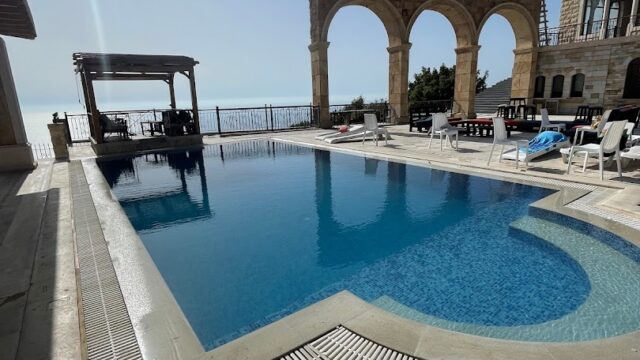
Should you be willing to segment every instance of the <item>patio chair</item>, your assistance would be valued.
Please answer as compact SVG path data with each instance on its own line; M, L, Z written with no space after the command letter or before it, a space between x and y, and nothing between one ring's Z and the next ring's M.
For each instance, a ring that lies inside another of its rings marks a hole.
M578 137L580 137L579 145L583 143L585 135L585 133L590 134L595 134L596 139L600 138L612 112L611 110L606 110L602 116L602 119L596 128L594 128L590 125L580 126L575 128L575 132L573 141L573 145L576 145Z
M569 174L571 170L571 166L573 155L576 153L580 153L585 155L585 166L588 157L598 157L599 163L600 179L603 180L603 175L604 157L611 153L615 158L617 165L618 173L620 177L622 176L621 169L621 162L620 143L626 128L627 120L612 122L602 140L600 144L591 144L572 146L569 155L567 174Z
M552 123L550 122L548 110L544 108L540 110L541 116L541 123L539 132L541 133L542 132L546 130L552 130L557 129L558 133L564 130L566 130L566 124L560 123Z
M118 134L121 138L128 139L129 134L128 133L128 126L126 120L122 119L116 119L115 121L110 118L105 114L100 114L99 117L100 124L102 131L103 138L105 138L106 134Z
M364 114L364 131L362 134L362 143L364 146L365 139L369 136L373 136L376 146L378 146L379 135L383 134L385 139L385 145L388 145L389 134L387 130L378 126L377 117L375 114Z
M493 154L496 145L502 145L501 151L499 157L499 162L501 162L504 151L505 146L508 145L515 146L516 162L516 168L520 167L519 166L520 154L520 149L528 149L529 144L529 140L509 140L504 119L496 117L497 118L493 118L493 127L494 139L490 153L487 163L489 167ZM525 165L528 165L528 160L526 156L524 157Z
M430 137L429 148L431 148L432 143L434 135L439 135L440 139L440 150L443 151L443 136L447 139L453 148L451 136L455 135L456 139L456 144L455 149L458 150L459 138L459 129L455 128L448 123L447 117L445 113L435 113L432 117L432 121L433 123L430 132Z

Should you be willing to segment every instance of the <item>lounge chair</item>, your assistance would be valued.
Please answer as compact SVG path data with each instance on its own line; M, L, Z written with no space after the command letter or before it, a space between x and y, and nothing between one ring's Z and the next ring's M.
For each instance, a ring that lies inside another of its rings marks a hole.
M611 110L606 110L602 116L602 119L596 128L594 128L590 125L579 126L575 128L575 132L573 140L573 145L576 145L578 137L580 137L579 144L582 144L584 140L585 134L591 134L595 135L596 139L602 137L602 133L607 123L612 112Z
M453 147L451 136L455 135L456 139L456 144L455 149L458 150L458 145L459 129L454 127L448 123L447 117L445 113L436 113L432 115L433 124L430 130L430 137L429 148L431 148L432 143L434 135L439 135L440 139L440 150L443 151L443 135Z
M516 168L520 167L519 166L520 156L520 148L527 149L529 142L528 140L509 140L504 119L497 117L493 119L493 125L494 139L490 153L487 163L489 167L493 154L496 145L502 145L502 146L499 158L499 162L501 162L504 149L506 145L515 146L515 152ZM525 165L528 165L526 156L524 157Z
M604 157L610 154L614 156L617 163L618 172L619 176L622 176L621 169L621 160L620 143L626 127L627 120L620 121L612 122L602 140L600 144L589 144L576 146L572 146L569 152L569 155L567 173L570 173L573 155L577 153L585 155L583 169L586 168L586 164L588 157L598 157L599 161L600 179L603 180L603 175Z
M363 125L351 125L346 132L338 132L334 131L316 136L316 139L324 141L331 144L343 142L358 141L362 139L363 134L365 130Z
M527 147L519 149L520 154L517 154L515 149L503 153L500 159L513 160L521 160L527 163L532 160L547 153L570 146L569 138L559 132L551 131L544 131L529 141Z
M375 114L364 114L364 130L365 130L362 134L362 142L363 146L367 137L372 137L375 141L376 146L378 146L378 141L380 136L384 134L385 144L386 145L388 144L389 134L387 130L378 126L377 118Z
M128 126L126 120L120 119L113 120L105 114L100 114L99 119L103 138L105 138L107 134L118 134L122 138L127 140L129 136L128 131Z
M562 123L552 123L550 122L548 110L544 108L540 110L541 116L541 123L539 132L541 133L546 130L551 129L549 130L557 129L558 132L561 132L562 130L566 130L566 124Z

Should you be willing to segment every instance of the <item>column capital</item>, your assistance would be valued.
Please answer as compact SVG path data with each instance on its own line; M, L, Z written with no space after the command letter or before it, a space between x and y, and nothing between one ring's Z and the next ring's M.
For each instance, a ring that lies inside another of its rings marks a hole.
M313 52L315 51L322 50L326 51L328 48L331 42L323 41L312 42L308 47L309 51Z
M412 45L411 43L407 42L408 43L403 43L399 45L387 48L387 51L391 54L403 51L409 51Z
M526 48L514 49L513 51L514 55L520 55L533 54L537 53L538 49L539 48L533 47L529 47L531 48Z
M475 52L476 53L480 50L481 46L479 45L469 45L465 46L462 46L455 49L456 54L462 54Z

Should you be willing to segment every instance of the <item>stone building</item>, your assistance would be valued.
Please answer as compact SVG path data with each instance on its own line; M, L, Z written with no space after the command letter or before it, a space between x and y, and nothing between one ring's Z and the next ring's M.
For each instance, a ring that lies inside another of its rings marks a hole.
M588 105L610 107L629 103L640 104L640 33L639 0L564 0L561 7L560 28L550 29L548 38L541 40L538 52L536 78L534 84L534 101L563 114L573 114L579 105Z
M453 111L473 118L475 101L475 84L479 45L479 35L486 20L493 14L501 15L510 23L516 38L515 57L512 72L511 97L526 98L529 103L537 103L557 113L573 114L579 105L616 106L624 103L640 103L640 22L638 0L563 0L560 27L540 32L541 0L310 0L312 80L314 104L320 108L320 124L324 127L330 126L329 111L328 62L327 50L329 46L327 36L333 17L344 6L359 5L370 9L383 23L389 39L389 91L388 96L392 120L397 123L406 123L408 112L408 70L411 44L409 40L413 24L424 10L433 10L443 15L452 23L457 39L456 79Z

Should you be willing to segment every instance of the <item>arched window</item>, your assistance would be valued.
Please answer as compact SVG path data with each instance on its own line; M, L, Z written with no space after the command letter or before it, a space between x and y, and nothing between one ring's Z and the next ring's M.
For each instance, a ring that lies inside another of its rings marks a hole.
M570 97L583 97L583 92L585 79L585 75L580 73L573 75L572 79Z
M534 96L536 98L543 98L544 96L545 84L546 78L543 76L537 76L535 81Z
M557 75L553 77L551 96L551 98L561 98L563 95L564 80L564 76L562 75Z
M640 58L636 58L628 65L626 77L625 82L624 98L632 99L636 99L640 98Z

